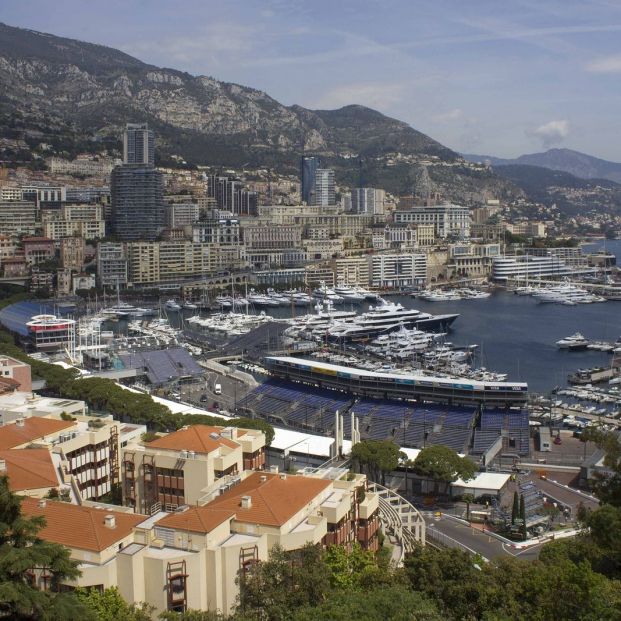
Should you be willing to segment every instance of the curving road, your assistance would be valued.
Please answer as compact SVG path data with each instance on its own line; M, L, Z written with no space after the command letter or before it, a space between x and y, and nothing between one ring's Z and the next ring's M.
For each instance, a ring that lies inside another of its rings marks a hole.
M428 540L434 543L434 538L429 535L430 530L434 530L459 543L489 560L506 556L512 556L532 560L537 558L543 544L538 544L525 549L516 549L502 542L494 537L451 518L444 516L439 518L426 514L425 518L427 525ZM443 543L450 547L458 547L457 543L445 539Z

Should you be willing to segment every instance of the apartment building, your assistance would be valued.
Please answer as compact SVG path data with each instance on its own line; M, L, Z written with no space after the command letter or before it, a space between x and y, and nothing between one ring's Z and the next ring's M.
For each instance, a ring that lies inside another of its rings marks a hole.
M0 189L0 201L31 201L38 206L47 202L58 203L67 201L66 187L62 186L28 185L20 186L5 186Z
M60 240L60 262L62 268L72 270L79 271L83 269L85 258L85 240L81 237L68 237Z
M47 520L40 537L69 547L72 558L80 562L82 575L67 586L105 588L116 586L128 603L145 602L155 607L155 615L167 610L181 612L189 609L231 612L239 593L238 578L256 563L267 559L271 548L276 544L287 550L296 550L308 543L347 545L358 539L365 549L376 549L379 526L379 496L367 491L365 476L332 471L310 476L245 471L237 483L205 505L185 505L170 513L159 512L151 516L89 506L81 506L25 498L22 505L25 515L41 515ZM47 588L44 570L34 570L32 580L42 588Z
M425 254L411 253L413 254L373 254L370 259L370 285L376 287L399 288L425 284L427 279L427 258Z
M41 211L41 220L44 233L47 237L56 240L68 237L75 236L91 240L105 237L106 229L102 205L96 204L81 204L77 205L64 205L59 209L45 209Z
M198 221L200 213L198 203L187 202L187 195L185 202L172 202L167 204L165 208L165 223L168 228L173 228L189 226Z
M507 232L508 231L515 235L530 237L537 237L542 238L546 237L546 232L547 228L544 222L521 222L519 223L505 224Z
M313 240L307 239L302 241L302 245L306 252L308 261L321 260L329 260L335 255L342 253L344 248L343 239L317 239Z
M55 156L47 158L46 162L51 173L54 174L71 174L87 176L106 176L110 174L112 170L121 161L110 158L83 154L77 156L74 160L69 160Z
M24 256L28 265L31 266L38 265L55 257L55 245L53 240L46 237L24 237L22 241Z
M2 384L12 386L14 390L25 393L29 393L32 389L31 373L31 369L30 365L14 358L4 355L0 355L0 387ZM0 409L3 404L0 401ZM2 420L0 417L0 424L2 424Z
M450 278L454 276L481 278L489 276L492 271L493 258L500 256L500 244L495 243L493 244L465 244L451 245L449 248L448 259L445 271L445 277Z
M276 250L298 248L301 246L302 234L302 227L299 225L277 225L265 226L257 225L253 226L244 225L242 231L243 241L246 247L247 251L258 250Z
M34 201L14 200L2 200L0 203L0 233L10 236L29 235L34 235L36 231L36 206Z
M119 481L119 469L118 464L120 423L111 419L98 419L78 414L72 415L73 420L65 420L60 417L37 415L31 408L21 409L22 415L12 422L0 427L0 449L18 449L37 448L44 449L58 457L59 468L67 478L72 477L74 490L82 499L97 498L111 491L112 484ZM70 408L79 404L84 409L84 403L66 400L66 406L57 406Z
M106 242L97 244L97 275L100 285L105 286L123 286L127 285L128 279L128 264L126 247L124 243Z
M339 258L334 261L335 281L341 283L365 287L368 287L370 283L370 262L367 256L361 257L353 257Z
M351 191L351 209L356 213L379 214L384 214L385 198L385 191L380 189L372 188L356 188Z
M234 481L243 470L263 467L265 460L265 435L260 431L238 429L234 427L211 427L203 425L193 425L147 443L130 444L122 450L123 503L143 513L151 514L160 510L172 511L185 504L204 504L221 485L221 479Z
M12 235L8 235L0 234L0 264L6 259L14 257L18 247L18 238Z
M458 205L446 203L447 204L434 205L414 206L409 209L399 209L394 212L393 217L395 223L410 224L434 225L435 237L441 238L452 237L466 238L470 236L470 213L468 208Z

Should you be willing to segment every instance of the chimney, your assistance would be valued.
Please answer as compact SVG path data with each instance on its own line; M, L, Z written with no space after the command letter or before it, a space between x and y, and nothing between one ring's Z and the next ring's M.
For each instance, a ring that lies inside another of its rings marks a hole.
M104 524L107 528L114 529L116 526L115 516L112 514L107 514L104 518Z
M278 472L278 466L276 465L271 465L270 468L270 473L275 474L279 473Z
M38 503L38 507L41 508L45 508L46 506L46 500L44 499L39 499Z
M286 480L287 476L286 473L281 473L280 475L280 479L282 480Z
M6 460L2 459L0 459L0 472L6 472L7 469Z
M247 495L241 497L241 502L240 507L246 509L250 509L252 506L252 500L251 496Z
M24 417L21 417L21 416L16 419L16 426L20 427L24 427L25 421Z
M265 475L261 475L260 478L260 480L262 483L267 481L267 476Z

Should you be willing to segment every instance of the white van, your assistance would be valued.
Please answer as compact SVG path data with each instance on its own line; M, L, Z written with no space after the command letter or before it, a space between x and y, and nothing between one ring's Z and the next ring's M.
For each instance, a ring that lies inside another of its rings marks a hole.
M222 394L222 389L221 384L217 383L214 386L214 394L218 395Z

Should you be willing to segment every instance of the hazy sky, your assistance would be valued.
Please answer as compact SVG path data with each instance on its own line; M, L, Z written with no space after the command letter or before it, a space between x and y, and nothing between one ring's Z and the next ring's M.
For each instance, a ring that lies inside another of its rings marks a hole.
M106 0L16 0L2 2L0 20L9 24L113 46L153 64L167 66L259 88L287 105L295 103L312 108L333 108L352 103L363 104L405 121L457 151L510 156L561 145L621 162L621 0L303 0Z

